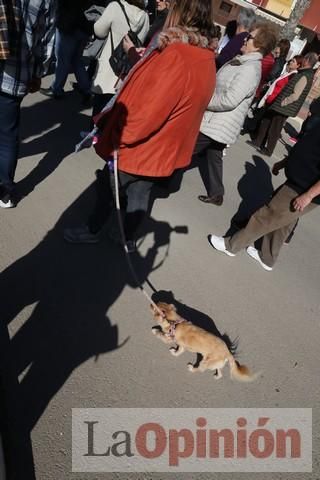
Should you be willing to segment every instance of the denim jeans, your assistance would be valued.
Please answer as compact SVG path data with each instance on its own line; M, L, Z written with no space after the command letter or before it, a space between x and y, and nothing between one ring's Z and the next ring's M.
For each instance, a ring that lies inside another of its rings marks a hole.
M80 89L84 93L90 93L90 82L82 57L83 51L89 36L80 30L77 30L71 34L67 34L56 29L56 43L55 47L56 63L56 67L55 78L52 85L52 89L55 94L59 95L63 94L63 90L69 73L74 72L77 81Z
M0 198L6 194L11 192L14 186L14 177L17 163L18 153L19 132L20 112L20 107L22 98L9 95L0 92L0 188Z

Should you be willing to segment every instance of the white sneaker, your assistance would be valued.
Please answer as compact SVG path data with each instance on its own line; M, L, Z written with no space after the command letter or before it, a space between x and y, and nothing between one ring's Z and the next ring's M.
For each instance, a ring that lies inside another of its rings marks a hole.
M256 260L262 267L264 269L267 271L272 271L272 267L269 266L262 262L258 251L255 247L251 246L248 246L246 250L249 256Z
M14 208L15 206L15 205L11 199L10 199L5 202L4 200L0 200L0 207L5 209L8 208Z
M226 249L225 242L224 238L222 237L216 236L212 234L208 236L209 243L217 250L224 253L229 256L234 257L235 255Z

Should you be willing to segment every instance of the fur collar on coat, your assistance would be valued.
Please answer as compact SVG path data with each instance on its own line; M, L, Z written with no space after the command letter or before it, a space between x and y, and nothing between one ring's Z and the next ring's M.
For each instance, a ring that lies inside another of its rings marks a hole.
M238 55L233 59L226 64L227 65L235 66L239 66L244 64L248 62L257 61L262 61L263 56L262 53L258 52L254 52L250 53L241 55Z
M181 43L199 47L202 48L213 50L214 48L212 44L207 37L203 36L198 30L194 28L182 27L172 27L163 31L159 34L158 41L158 49L161 51L165 49L169 45L175 43Z

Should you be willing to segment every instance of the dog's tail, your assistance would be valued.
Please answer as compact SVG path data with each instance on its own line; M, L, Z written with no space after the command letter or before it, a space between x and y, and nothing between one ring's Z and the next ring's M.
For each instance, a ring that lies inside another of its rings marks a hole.
M230 353L229 361L231 378L240 381L244 381L249 382L253 381L257 378L258 374L254 374L250 373L249 368L244 365L240 365L240 363L236 361L232 355Z

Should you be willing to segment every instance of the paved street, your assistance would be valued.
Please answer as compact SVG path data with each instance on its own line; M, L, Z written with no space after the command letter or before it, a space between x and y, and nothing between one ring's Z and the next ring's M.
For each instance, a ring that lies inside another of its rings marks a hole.
M193 376L187 369L187 363L195 358L188 352L176 359L170 355L167 347L151 334L152 321L147 303L129 276L122 252L105 238L100 244L72 246L63 242L63 227L77 225L86 219L94 200L92 184L95 170L104 164L91 149L76 155L72 151L81 131L87 129L89 110L80 110L80 100L76 93L68 92L64 100L56 101L37 94L25 98L22 110L22 144L16 179L24 196L17 209L0 211L1 316L9 323L10 345L2 324L2 349L7 359L5 381L8 386L11 434L14 429L15 461L23 451L19 480L32 480L33 461L37 480L160 479L257 479L257 474L88 474L71 474L71 408L78 407L313 407L314 474L260 473L259 480L318 480L320 476L319 459L320 436L319 413L319 316L320 212L314 211L301 221L291 244L284 248L273 272L266 272L243 252L232 259L214 251L207 241L208 233L224 234L230 226L230 220L239 209L242 216L262 203L284 177L271 178L270 167L273 160L258 156L242 139L229 149L225 158L225 202L222 207L207 206L197 200L197 195L204 192L198 169L192 169L185 173L180 190L167 197L161 190L155 203L151 221L147 223L134 262L141 279L148 279L156 289L174 297L189 319L215 325L221 333L227 332L232 339L239 337L239 360L262 375L252 384L231 382L227 366L223 378L216 382L210 372ZM280 144L275 155L280 159L286 149ZM20 383L13 381L16 372Z

